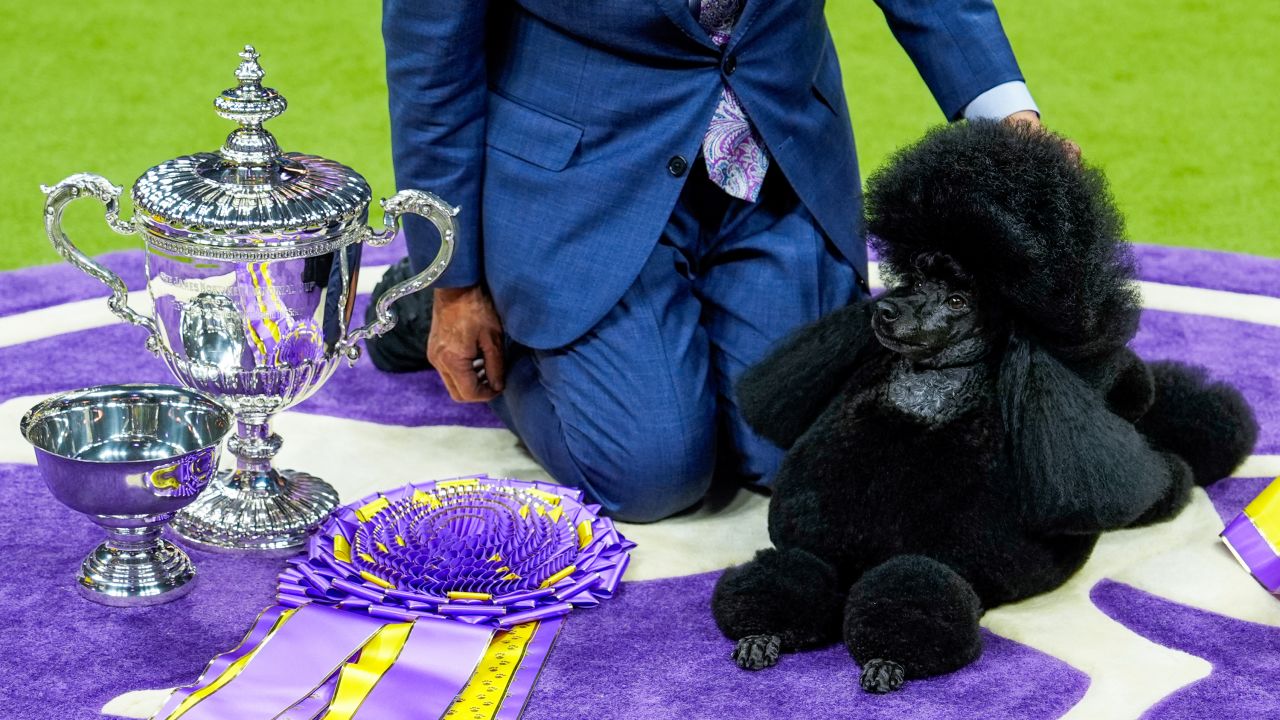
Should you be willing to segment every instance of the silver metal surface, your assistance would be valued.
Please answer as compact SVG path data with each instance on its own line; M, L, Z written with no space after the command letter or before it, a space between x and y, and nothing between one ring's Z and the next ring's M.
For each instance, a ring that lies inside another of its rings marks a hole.
M86 557L76 580L82 595L98 603L119 606L151 605L174 600L189 591L197 573L184 551L160 536L164 525L178 511L192 502L215 475L222 440L230 433L233 419L229 410L206 395L184 388L162 385L114 385L74 391L50 397L30 409L20 421L20 432L34 448L39 469L54 498L106 529L109 538Z
M372 193L363 177L347 166L315 156L281 152L274 137L261 124L283 113L288 104L278 92L260 84L264 74L252 46L246 46L235 74L239 85L224 91L214 102L218 115L238 123L218 153L200 153L168 160L146 171L131 190L139 222L148 236L166 244L185 243L207 246L204 251L228 260L304 257L328 251L357 240L350 231L362 225Z
M120 220L118 199L123 189L100 176L88 172L70 176L53 187L40 186L46 197L44 213L46 233L57 252L66 260L84 272L106 284L112 291L108 304L111 312L125 321L148 330L147 348L154 353L158 351L157 328L153 320L133 310L127 305L128 291L122 279L104 266L89 257L73 244L62 229L62 217L67 203L83 197L91 197L104 204L106 224L115 232L124 235L134 234L135 230L131 223Z
M285 98L260 83L263 74L252 47L246 46L236 73L239 85L223 92L215 102L218 114L238 123L219 152L180 157L149 169L132 188L136 214L128 221L118 218L119 188L99 176L80 173L46 189L46 230L63 257L112 288L111 308L119 317L149 330L147 347L164 360L180 383L216 396L236 413L238 434L228 446L238 461L173 521L173 528L190 540L209 547L273 551L297 548L338 503L331 486L305 472L275 470L271 463L281 441L269 428L270 417L308 398L328 379L342 358L353 364L360 355L359 341L388 332L396 321L390 305L405 295L425 289L441 275L453 255L456 209L430 193L405 189L383 203L384 223L378 231L366 226L370 190L362 177L344 165L310 155L283 153L261 123L285 111ZM377 305L375 322L352 331L349 327L363 244L380 246L392 241L404 213L420 214L438 229L442 241L437 256L423 272L389 289ZM155 314L150 318L127 308L127 291L119 277L78 250L61 229L62 210L72 199L93 196L105 204L108 224L119 234L139 233L146 245L146 274Z
M303 257L328 251L356 241L353 231L363 226L371 192L364 178L344 165L314 156L291 153L278 157L275 164L263 168L261 182L248 183L224 157L210 152L176 158L149 169L132 188L136 219L150 244L180 252L186 243L202 246L201 252L217 259L249 260Z

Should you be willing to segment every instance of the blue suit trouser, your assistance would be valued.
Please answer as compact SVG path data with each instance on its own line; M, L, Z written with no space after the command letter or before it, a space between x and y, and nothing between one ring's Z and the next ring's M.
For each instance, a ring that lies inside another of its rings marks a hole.
M695 164L664 232L635 281L609 313L586 334L565 347L540 351L512 343L508 348L505 390L490 404L541 465L560 483L582 488L589 499L619 519L640 522L657 520L697 504L716 476L741 482L768 484L784 452L754 434L741 417L734 395L735 380L792 330L850 302L859 295L857 276L851 264L835 249L776 168L768 176L757 203L736 200L711 183L701 162Z

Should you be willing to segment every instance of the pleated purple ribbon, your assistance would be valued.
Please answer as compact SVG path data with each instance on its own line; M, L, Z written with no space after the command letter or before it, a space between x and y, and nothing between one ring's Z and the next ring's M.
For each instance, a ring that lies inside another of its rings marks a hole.
M459 717L505 720L518 718L565 615L575 608L594 606L615 595L633 547L580 491L550 484L481 476L413 484L371 495L338 509L310 541L305 555L291 560L278 579L277 606L265 611L238 648L215 659L196 684L176 691L156 718L283 718L301 720L329 717L381 719Z

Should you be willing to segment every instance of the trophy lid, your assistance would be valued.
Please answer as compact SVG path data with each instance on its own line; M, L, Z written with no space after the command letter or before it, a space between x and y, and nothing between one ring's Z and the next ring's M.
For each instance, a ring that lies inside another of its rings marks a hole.
M200 153L175 158L151 168L138 179L132 190L134 204L149 243L171 251L218 259L247 260L313 256L346 244L348 231L363 226L371 192L363 176L345 165L313 155L281 152L273 136L261 124L283 113L288 103L276 90L260 85L264 74L253 46L246 45L235 73L239 85L223 91L213 103L219 116L239 123L217 153Z

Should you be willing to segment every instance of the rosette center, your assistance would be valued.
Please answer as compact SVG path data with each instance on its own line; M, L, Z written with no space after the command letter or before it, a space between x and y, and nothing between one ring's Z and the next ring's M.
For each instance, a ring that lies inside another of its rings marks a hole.
M555 501L513 486L438 487L432 492L419 491L401 501L378 503L355 530L352 545L352 562L362 574L371 575L396 588L436 596L464 593L494 596L538 588L573 564L579 550L577 533Z

